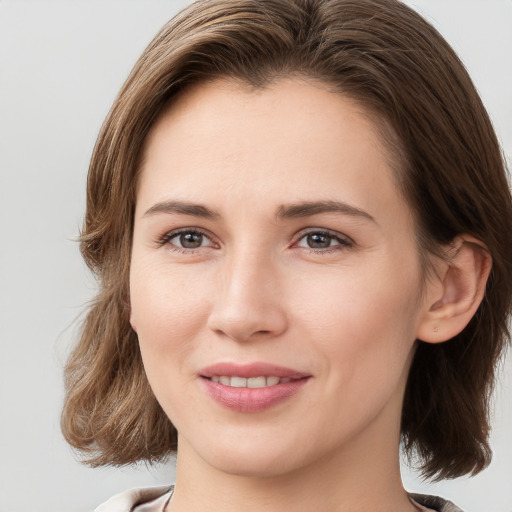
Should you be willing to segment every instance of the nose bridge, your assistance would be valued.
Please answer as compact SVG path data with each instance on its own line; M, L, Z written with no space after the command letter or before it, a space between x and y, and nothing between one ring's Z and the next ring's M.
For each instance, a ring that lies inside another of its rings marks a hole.
M261 247L255 247L250 244L245 244L236 248L226 257L219 275L218 296L214 298L214 306L209 323L211 329L239 341L247 340L256 335L274 336L280 334L286 327L286 318L283 307L279 300L279 272L277 262L270 251L266 251Z
M251 247L248 243L247 246L238 248L237 250L233 251L226 266L226 272L224 284L228 293L240 294L242 297L250 286L253 290L248 294L248 298L255 296L265 288L269 281L270 276L273 272L272 267L272 258L268 251L261 249L263 248Z

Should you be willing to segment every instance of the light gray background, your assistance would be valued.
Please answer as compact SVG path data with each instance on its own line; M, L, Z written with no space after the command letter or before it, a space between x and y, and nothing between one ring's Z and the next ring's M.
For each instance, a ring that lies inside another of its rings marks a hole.
M90 510L110 495L132 486L171 482L175 473L172 466L149 469L90 469L79 464L63 440L59 428L59 415L63 396L62 367L65 356L76 335L76 320L96 286L82 264L75 241L84 211L84 192L88 161L99 127L127 73L153 34L187 1L181 0L0 0L0 512L74 512ZM408 1L437 26L463 58L491 114L506 153L512 154L512 0L412 0ZM432 486L423 484L410 470L403 470L407 489L445 494L469 512L512 512L512 371L509 358L497 391L492 445L496 454L490 468L474 479L461 479Z

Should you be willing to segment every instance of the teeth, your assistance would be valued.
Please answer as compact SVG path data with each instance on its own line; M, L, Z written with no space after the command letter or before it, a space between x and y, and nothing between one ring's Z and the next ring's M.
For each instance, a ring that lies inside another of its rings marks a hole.
M270 386L274 386L278 384L290 382L292 378L281 378L274 376L267 377L263 376L249 378L245 378L237 376L213 376L209 379L213 382L222 384L227 386L241 388L260 388Z
M255 377L253 378L248 378L247 381L247 387L252 388L261 388L267 386L267 379L264 377Z
M236 387L240 388L243 387L247 387L247 379L245 378L233 376L230 380L230 386L232 387Z
M266 384L269 386L277 385L280 381L279 377L272 376L266 378Z

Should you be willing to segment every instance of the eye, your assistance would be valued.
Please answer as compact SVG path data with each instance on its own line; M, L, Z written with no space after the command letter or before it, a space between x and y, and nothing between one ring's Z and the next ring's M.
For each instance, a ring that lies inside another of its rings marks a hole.
M339 234L323 230L316 231L311 231L302 235L296 244L297 247L302 247L315 250L336 249L341 249L352 246L353 244L351 240Z
M196 229L186 228L179 230L175 230L165 234L159 242L159 245L169 244L173 249L182 250L192 250L204 247L215 247L215 245L209 237L204 233Z

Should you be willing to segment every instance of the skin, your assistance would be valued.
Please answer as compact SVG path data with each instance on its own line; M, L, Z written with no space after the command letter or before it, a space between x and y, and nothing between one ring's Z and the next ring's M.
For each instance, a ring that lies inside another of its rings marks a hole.
M390 159L369 117L354 102L320 84L296 79L283 79L258 92L226 79L190 88L155 123L146 142L137 197L130 281L132 327L137 331L146 372L155 395L179 432L176 490L169 511L369 511L415 510L401 485L398 452L402 400L415 343L420 334L434 342L450 335L431 328L443 315L443 289L437 280L423 288L412 214L396 185ZM242 363L261 361L291 368L312 376L297 394L266 411L244 414L222 407L205 393L199 375L201 368L223 361ZM312 201L337 201L353 209L288 216L279 215L289 206ZM177 211L169 205L170 201L204 206L216 215L207 218L201 211ZM328 232L326 248L311 248L311 233ZM184 240L176 230L198 237L199 248L179 247Z

